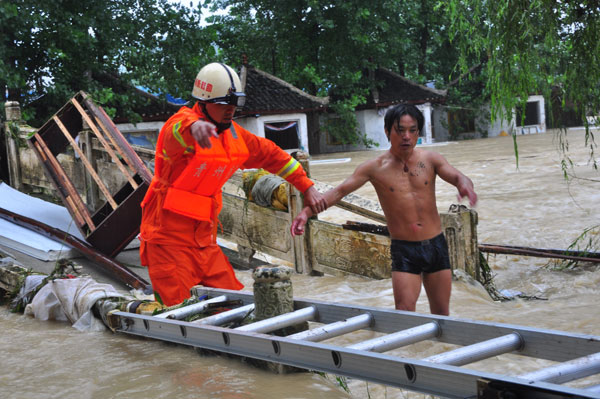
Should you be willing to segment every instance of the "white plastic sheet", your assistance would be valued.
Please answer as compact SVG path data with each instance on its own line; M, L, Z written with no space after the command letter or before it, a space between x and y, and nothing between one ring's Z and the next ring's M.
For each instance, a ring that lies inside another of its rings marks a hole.
M0 207L9 211L38 221L66 232L84 241L84 237L79 231L67 209L58 205L50 203L34 197L29 196L16 190L4 183L0 183ZM61 258L71 258L79 256L78 252L64 243L51 239L33 231L17 225L0 218L0 243L10 248L45 261L55 260Z
M115 290L111 285L99 283L90 278L75 278L71 279L59 279L48 282L35 296L32 301L25 309L25 313L41 320L52 320L67 321L71 323L73 327L81 331L101 331L106 328L100 319L95 318L92 312L93 305L99 300L105 298L121 298L132 299L132 298Z

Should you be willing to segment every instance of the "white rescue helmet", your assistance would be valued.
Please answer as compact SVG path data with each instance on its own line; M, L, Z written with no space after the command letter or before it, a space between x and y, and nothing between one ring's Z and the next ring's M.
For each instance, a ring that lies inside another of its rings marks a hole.
M206 102L231 105L242 107L245 103L245 93L242 92L241 82L237 73L230 67L222 63L215 62L204 66L197 74L192 92L192 96L197 99Z

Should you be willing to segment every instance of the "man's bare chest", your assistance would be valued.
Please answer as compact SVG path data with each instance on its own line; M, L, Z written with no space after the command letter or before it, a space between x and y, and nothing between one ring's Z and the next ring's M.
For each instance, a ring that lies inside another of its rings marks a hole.
M389 193L401 193L425 191L430 191L434 189L435 179L435 173L432 167L422 162L418 161L407 165L393 165L394 167L389 166L381 168L372 180L372 184L374 185L378 192L381 191Z

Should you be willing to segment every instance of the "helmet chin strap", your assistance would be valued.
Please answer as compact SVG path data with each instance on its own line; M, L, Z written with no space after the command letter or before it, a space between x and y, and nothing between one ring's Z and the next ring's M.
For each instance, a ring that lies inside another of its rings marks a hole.
M231 124L231 122L225 123L221 123L214 120L207 110L206 107L206 103L202 102L200 102L200 104L202 108L203 113L209 120L212 123L216 126L218 134L219 133L221 133L226 130L230 128Z

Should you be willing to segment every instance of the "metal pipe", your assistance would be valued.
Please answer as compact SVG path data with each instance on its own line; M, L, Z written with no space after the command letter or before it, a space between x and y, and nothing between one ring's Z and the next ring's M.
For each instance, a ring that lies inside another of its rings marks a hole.
M218 326L244 317L255 309L255 305L253 304L238 307L238 308L223 312L201 319L194 321L193 323L205 325L214 325Z
M586 387L585 390L590 391L595 393L596 392L600 392L600 384L592 386L589 387Z
M250 324L236 328L235 330L250 332L255 332L264 333L304 322L306 321L313 320L317 313L316 307L312 306L309 306L290 313L284 314L263 320Z
M314 342L318 342L327 339L341 335L360 329L369 327L372 322L373 318L370 313L365 313L345 320L333 323L287 336L287 338L303 340Z
M180 320L191 315L196 314L201 312L205 309L208 304L226 301L228 296L222 295L206 300L193 304L183 307L174 309L157 315L154 317L160 318L173 319Z
M350 349L363 350L381 353L389 350L408 345L427 339L436 337L440 333L440 328L437 322L430 322L425 324L401 331L354 344L348 347Z
M423 360L435 363L459 366L475 362L487 358L519 349L523 344L523 340L518 333L512 333L500 337L488 340L447 352L428 357Z
M600 372L600 352L582 357L532 372L519 376L521 378L538 382L550 382L559 384L586 377Z

